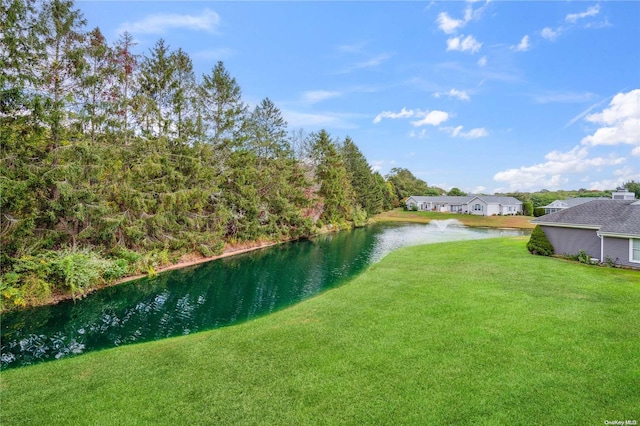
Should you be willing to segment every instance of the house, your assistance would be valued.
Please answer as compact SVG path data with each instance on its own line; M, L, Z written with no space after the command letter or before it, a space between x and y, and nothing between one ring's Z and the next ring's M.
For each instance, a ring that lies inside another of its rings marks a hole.
M640 268L640 201L633 199L609 199L605 200L595 200L564 209L532 220L535 224L540 225L557 254L567 254L574 255L583 250L592 258L602 262L611 260L617 264L636 268Z
M605 198L596 198L582 197L580 198L570 198L563 200L556 200L546 206L542 206L545 210L545 214L553 213L567 208L572 207L588 202L598 199L598 200L607 199Z
M411 196L407 198L406 205L408 209L416 209L422 211L430 211L473 214L486 216L497 215L514 215L523 213L523 203L513 197L474 195L467 196Z

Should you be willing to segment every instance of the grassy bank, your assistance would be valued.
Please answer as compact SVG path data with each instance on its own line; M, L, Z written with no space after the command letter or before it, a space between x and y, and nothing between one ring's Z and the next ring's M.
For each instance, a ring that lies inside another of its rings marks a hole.
M534 225L529 222L534 218L527 216L484 216L465 214L416 211L405 211L401 207L393 210L382 213L373 217L371 221L395 221L406 222L427 223L433 220L441 220L453 218L458 220L467 226L478 227L507 228L528 229L533 229Z
M604 424L605 420L640 419L640 310L640 276L638 272L596 267L528 255L525 238L503 238L412 247L394 252L353 281L283 311L236 326L161 341L118 348L1 373L1 424L24 424L222 424Z

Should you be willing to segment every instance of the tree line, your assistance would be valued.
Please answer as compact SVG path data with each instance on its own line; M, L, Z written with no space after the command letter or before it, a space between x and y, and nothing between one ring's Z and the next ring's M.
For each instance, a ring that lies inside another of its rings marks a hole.
M137 54L132 34L126 33L110 44L98 28L90 29L72 0L3 0L0 13L4 20L0 25L0 140L1 148L0 181L1 297L4 309L37 303L59 293L79 294L94 285L137 272L148 272L189 252L209 256L220 252L225 245L249 241L278 241L310 236L325 228L342 228L363 225L367 217L399 205L399 194L392 182L397 173L386 179L373 169L352 139L337 140L324 130L312 133L290 131L280 111L268 97L251 109L243 100L240 85L219 60L208 73L197 77L190 56L180 48L174 50L161 38L145 55Z

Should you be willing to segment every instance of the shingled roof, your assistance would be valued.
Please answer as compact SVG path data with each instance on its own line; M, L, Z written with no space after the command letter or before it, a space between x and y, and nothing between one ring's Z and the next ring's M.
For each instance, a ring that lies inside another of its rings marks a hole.
M594 198L583 197L581 198L568 198L564 200L557 200L545 206L542 206L542 208L567 208L571 207L595 200L608 200L612 198L602 198L604 197Z
M640 200L595 200L536 218L532 223L541 225L598 229L600 234L607 235L640 236Z
M476 198L481 200L488 204L517 205L519 205L523 203L514 197L506 196L498 196L476 195L469 195L467 196L413 196L409 197L419 202L447 203L454 204L466 204Z

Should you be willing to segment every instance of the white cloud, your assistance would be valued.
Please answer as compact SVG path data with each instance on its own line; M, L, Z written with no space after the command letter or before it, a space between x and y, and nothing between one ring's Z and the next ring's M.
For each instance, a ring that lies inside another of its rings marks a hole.
M546 39L552 41L553 41L560 35L561 29L557 27L556 31L549 27L545 27L541 32L541 36Z
M603 20L598 22L591 22L584 25L584 28L597 29L606 28L612 26L607 17Z
M342 95L342 93L337 91L316 90L312 91L308 91L303 93L302 97L304 102L309 104L313 104L332 98L338 97Z
M462 35L457 37L451 38L447 40L447 51L453 50L454 51L470 51L471 53L475 53L479 51L483 43L478 42L472 35L470 35L463 39L464 35Z
M601 190L617 188L622 186L623 184L632 180L636 181L640 181L640 173L639 173L631 167L627 166L617 170L614 170L612 174L614 177L610 179L605 179L598 181L590 182L590 189L595 190Z
M452 18L447 12L440 12L436 21L440 30L441 30L447 34L453 34L459 29L464 27L471 21L480 19L485 9L488 7L489 1L486 1L484 5L474 10L472 5L467 6L464 11L464 17L461 19ZM469 3L473 3L476 1L469 1Z
M442 130L448 130L451 134L452 137L457 137L467 139L475 139L488 136L488 131L484 128L474 128L466 132L463 132L463 126L460 125L454 128L447 128Z
M524 52L530 49L529 39L529 36L525 35L517 46L512 46L513 51Z
M613 145L624 144L635 145L632 151L632 155L637 155L640 150L640 89L636 89L626 93L620 93L614 96L608 107L601 112L592 114L586 116L586 121L604 126L599 128L592 134L582 139L582 144L587 145Z
M457 29L465 26L468 21L459 19L455 19L449 16L446 12L443 12L438 15L437 22L440 29L447 34L454 33Z
M376 124L380 122L384 118L396 119L401 118L407 118L412 117L416 114L414 110L407 110L404 106L401 111L397 113L390 111L385 111L379 114L374 118L373 123Z
M510 190L533 190L543 188L553 190L558 189L570 180L563 175L584 172L596 168L618 165L624 163L626 159L614 156L588 158L588 151L586 147L575 146L572 150L566 152L552 151L545 156L546 162L533 165L510 169L496 173L493 178L494 181L507 183Z
M410 123L416 127L419 127L424 125L428 125L437 126L449 119L449 113L442 111L435 110L433 111L425 112L421 112L418 117L423 116L420 120L413 121Z
M138 21L130 23L128 22L121 24L117 32L121 33L127 31L133 34L163 34L170 30L175 29L201 31L214 32L220 21L219 15L215 12L207 8L203 12L197 15L179 14L156 14L150 15Z
M449 119L449 115L447 112L435 110L433 111L427 111L408 109L403 107L400 112L384 111L379 114L374 118L373 123L376 124L380 122L384 118L394 119L405 118L418 118L419 120L412 121L411 124L417 127L428 125L436 126ZM415 137L415 133L414 135L411 137Z
M433 97L439 98L443 96L447 96L459 99L459 100L470 101L470 98L467 92L459 90L458 90L454 88L447 92L436 92Z
M480 58L477 63L481 67L487 66L486 65L488 61L486 56L484 56Z
M585 12L566 15L565 20L566 21L571 23L575 23L578 19L580 19L588 17L595 16L599 13L600 9L600 5L596 4L595 6L592 6L588 8Z

